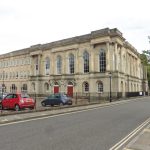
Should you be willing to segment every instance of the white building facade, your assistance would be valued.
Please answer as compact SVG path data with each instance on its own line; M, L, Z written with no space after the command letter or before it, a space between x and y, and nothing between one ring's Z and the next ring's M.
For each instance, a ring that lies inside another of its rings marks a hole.
M46 44L32 46L28 48L21 50L11 52L0 56L0 84L4 91L10 92L17 91L26 91L29 93L36 93L40 95L61 92L67 93L71 96L75 93L101 93L101 94L110 92L110 87L114 96L119 92L123 97L127 93L137 92L144 91L144 92L148 91L147 76L146 68L141 64L140 55L134 47L126 41L121 32L117 29L112 29L106 28L96 31L94 31L89 34L75 37L50 43Z

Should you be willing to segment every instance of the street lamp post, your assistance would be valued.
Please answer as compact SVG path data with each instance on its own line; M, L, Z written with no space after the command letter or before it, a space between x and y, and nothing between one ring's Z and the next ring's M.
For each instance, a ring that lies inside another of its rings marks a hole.
M111 71L109 74L110 82L110 94L109 101L112 102L112 96L111 85L112 75Z

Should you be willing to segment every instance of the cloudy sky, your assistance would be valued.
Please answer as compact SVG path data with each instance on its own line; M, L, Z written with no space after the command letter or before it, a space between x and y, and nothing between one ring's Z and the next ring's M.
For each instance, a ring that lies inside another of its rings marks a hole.
M123 35L127 40L130 43L140 52L146 49L146 50L150 49L150 44L148 38L150 35L150 0L0 0L0 54L8 53L12 51L30 47L31 45L42 44L76 36L90 33L92 31L108 27L111 28L118 28L123 34Z

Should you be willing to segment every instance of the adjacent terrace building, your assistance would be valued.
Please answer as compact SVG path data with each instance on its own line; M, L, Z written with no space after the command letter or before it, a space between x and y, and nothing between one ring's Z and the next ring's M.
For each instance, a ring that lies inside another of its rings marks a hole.
M89 34L79 36L45 44L41 44L32 46L28 48L16 51L11 52L6 54L0 55L0 88L3 92L26 91L29 93L44 94L48 94L52 93L63 92L67 93L72 96L75 93L99 93L103 95L110 93L110 89L111 89L113 96L117 96L119 92L123 97L127 93L144 91L148 91L147 76L146 70L141 63L140 55L134 47L126 41L121 32L117 28L113 29L105 28L97 31L93 31Z

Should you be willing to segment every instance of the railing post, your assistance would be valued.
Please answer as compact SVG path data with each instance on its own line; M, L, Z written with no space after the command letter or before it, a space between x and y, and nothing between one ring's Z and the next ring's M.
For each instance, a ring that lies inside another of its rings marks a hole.
M35 95L35 109L36 111L36 106L37 102L36 97L36 91L34 97Z
M76 91L76 95L75 98L76 96L75 101L75 105L77 105L77 93Z

